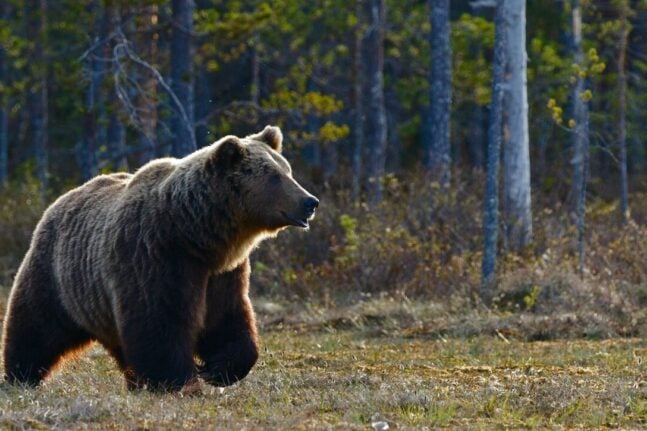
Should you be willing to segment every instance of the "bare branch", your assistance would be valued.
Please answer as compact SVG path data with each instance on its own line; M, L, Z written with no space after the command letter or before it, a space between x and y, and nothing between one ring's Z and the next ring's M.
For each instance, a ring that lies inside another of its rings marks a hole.
M160 85L167 93L173 102L182 119L182 121L193 141L195 141L195 138L193 126L189 120L186 112L182 104L177 97L175 93L167 83L157 69L134 53L130 47L130 44L121 31L119 31L119 42L114 49L115 55L122 54L135 63L150 72Z

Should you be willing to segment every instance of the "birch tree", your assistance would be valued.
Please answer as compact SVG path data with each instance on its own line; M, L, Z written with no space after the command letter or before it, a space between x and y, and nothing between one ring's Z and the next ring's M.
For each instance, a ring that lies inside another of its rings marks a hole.
M378 204L382 199L382 187L381 182L385 169L385 156L387 140L387 124L384 97L383 67L384 63L384 38L386 9L385 0L365 0L365 12L367 19L367 29L364 40L363 58L367 92L366 97L366 143L368 147L367 184L368 197L372 204Z
M513 250L517 251L528 245L532 238L531 190L530 175L527 84L526 21L526 0L505 0L504 5L506 36L506 89L504 93L505 119L504 128L508 131L505 135L503 156L504 172L504 204L506 220L505 231L508 246Z

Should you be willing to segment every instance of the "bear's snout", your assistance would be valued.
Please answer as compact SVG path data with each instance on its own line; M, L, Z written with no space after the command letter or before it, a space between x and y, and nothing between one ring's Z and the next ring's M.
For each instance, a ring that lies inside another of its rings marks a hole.
M309 217L313 215L315 211L315 210L319 205L319 201L316 197L312 196L306 198L304 203L304 207L305 211L308 216Z

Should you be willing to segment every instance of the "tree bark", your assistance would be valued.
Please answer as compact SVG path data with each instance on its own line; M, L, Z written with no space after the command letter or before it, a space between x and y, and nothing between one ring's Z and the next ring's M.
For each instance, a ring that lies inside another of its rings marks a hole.
M504 186L506 225L506 241L511 250L518 251L527 246L532 240L531 192L528 121L526 32L526 0L505 0L505 4L507 74L506 85L507 89L504 93L504 103L506 111L506 122L504 126L508 131L504 145Z
M398 131L398 126L400 123L400 108L398 98L395 89L391 87L385 91L386 110L387 124L387 136L388 140L386 152L385 167L386 171L390 173L399 172L401 167L402 143Z
M119 115L121 105L113 85L111 85L108 95L108 121L106 138L110 159L113 165L113 169L117 171L124 171L128 170L128 164L126 155L125 134L125 127ZM121 25L120 20L119 8L116 4L112 3L106 5L105 13L107 14L109 32L116 30ZM110 52L112 52L114 45L114 40L110 47Z
M113 169L117 171L128 171L128 164L126 155L125 134L125 128L118 115L116 108L119 102L114 92L111 92L110 100L111 110L108 119L107 140L110 157L113 165Z
M583 275L584 267L584 241L586 194L586 188L589 152L589 119L588 104L583 100L582 95L586 88L585 78L578 75L573 94L573 105L575 126L574 133L574 155L571 162L573 166L573 182L571 192L575 212L578 235L577 246L579 258L579 272ZM572 11L573 41L575 63L584 69L584 55L582 45L582 21L581 8L579 0L573 0L571 5Z
M495 280L498 228L498 178L502 133L502 110L504 75L506 60L506 40L504 0L497 0L495 15L495 31L494 54L492 77L492 98L490 107L486 172L486 183L483 224L484 236L484 248L482 264L482 270L481 297L485 303L490 303L492 296L492 288Z
M146 71L140 79L141 94L136 94L136 101L139 114L140 123L139 145L142 149L138 154L138 162L140 166L157 157L156 151L158 116L158 111L157 107L158 101L158 81ZM141 47L140 50L145 58L149 63L154 64L158 53L159 34L153 33L153 22L158 20L158 5L149 5L144 8L142 12L142 22L141 30L143 37L138 41Z
M433 177L446 187L449 183L451 171L450 170L451 157L450 150L450 120L451 98L451 72L452 74L450 35L451 31L449 18L450 0L429 0L432 6L431 19L432 28L430 38L430 43L432 50L432 64L430 78L430 108L426 113L422 126L423 147L425 151L426 164L429 171L433 173Z
M353 97L353 145L351 159L352 176L351 193L353 199L356 203L360 200L362 172L362 160L365 118L363 106L364 102L364 94L362 86L363 71L362 38L362 22L360 18L363 16L361 2L357 1L356 11L358 23L353 35L354 39L353 66L352 99Z
M258 35L254 35L253 40L254 44L251 48L251 68L250 91L250 100L254 105L258 106L260 102L260 58L258 50L258 46L259 40Z
M367 31L365 35L363 54L367 93L366 128L366 140L368 144L367 189L369 202L374 205L382 201L382 186L381 182L385 169L385 156L387 141L387 125L384 98L383 68L384 64L384 38L386 9L385 0L366 0L365 5L367 20Z
M87 57L86 72L88 72L88 84L85 95L83 138L78 150L78 155L80 162L81 171L83 182L95 177L98 171L97 159L98 121L97 117L98 107L102 105L99 99L101 90L100 87L103 76L103 62L95 57L102 57L101 52L97 47L99 54L93 52ZM93 16L104 15L106 11L101 11L101 5L95 0L88 5L88 13ZM100 32L93 38L92 43L96 45L105 35Z
M193 85L194 81L193 70L193 13L195 6L193 0L172 0L172 18L171 61L171 87L181 104L184 112L177 112L181 109L175 109L171 120L171 130L175 136L172 146L172 154L176 157L182 157L196 150L194 126L194 102Z
M42 202L46 200L48 185L48 155L47 151L48 145L48 94L47 61L45 55L45 46L47 42L46 27L47 0L28 0L25 4L25 11L27 19L27 36L34 42L30 57L30 76L31 80L28 97L28 101L30 112L30 120L32 132L32 147L35 163L36 177L40 184Z
M619 153L620 175L620 203L621 215L624 222L628 221L630 217L628 190L627 156L626 149L626 109L627 99L626 56L629 31L628 12L628 5L626 0L623 0L620 6L620 35L618 59L618 92L619 114L618 124L619 134Z
M9 101L8 96L5 91L0 97L0 188L7 185L9 177L8 159L9 141L9 131L8 127L9 107L8 109ZM4 46L0 43L0 83L4 88L8 88L9 80L8 68ZM8 3L3 3L0 7L0 14L3 20L8 19L9 7Z
M468 147L469 159L472 166L482 170L485 164L484 161L485 156L484 151L484 107L475 103L473 110L473 124L470 128L468 134Z

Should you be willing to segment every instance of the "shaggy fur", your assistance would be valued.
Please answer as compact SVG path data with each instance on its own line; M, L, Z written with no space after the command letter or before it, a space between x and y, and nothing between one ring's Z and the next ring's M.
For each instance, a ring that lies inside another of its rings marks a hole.
M30 248L19 270L12 289L4 327L4 366L7 381L37 385L64 356L96 339L111 353L124 373L130 388L146 387L152 390L178 390L198 374L214 385L230 385L246 376L258 358L257 337L253 309L249 297L249 253L259 241L290 225L305 227L319 202L292 178L289 164L280 154L282 138L279 128L267 126L263 132L241 139L231 135L182 159L158 159L145 165L134 174L102 175L60 197L47 210L35 230Z

